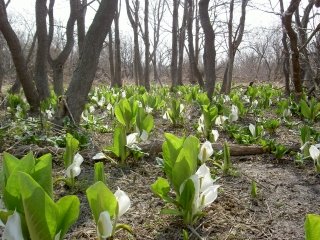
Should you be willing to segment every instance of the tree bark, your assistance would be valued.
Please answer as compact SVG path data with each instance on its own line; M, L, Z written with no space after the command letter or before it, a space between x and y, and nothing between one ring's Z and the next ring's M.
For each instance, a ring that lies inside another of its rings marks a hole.
M179 0L173 0L173 4L172 23L172 40L171 59L171 72L172 84L172 88L177 87L178 85L178 39L178 14L179 4Z
M149 0L145 0L145 9L144 24L145 32L144 36L145 48L145 71L144 82L144 86L148 92L150 89L150 72L149 68L150 64L150 51L149 32L149 25L148 27L149 22L148 17L149 19Z
M71 81L66 93L66 104L68 109L64 109L59 111L60 116L57 116L60 121L66 116L70 116L73 120L75 124L79 124L82 111L87 101L88 94L91 88L97 68L102 47L107 34L110 31L112 22L114 18L116 9L118 2L117 0L102 0L96 14L90 27L89 28L85 38L81 56L78 62Z
M49 33L48 40L49 38L48 55L48 61L53 71L53 79L54 91L57 96L63 95L64 91L63 84L64 80L63 75L64 66L73 48L74 44L74 35L73 37L74 30L74 26L76 21L77 13L77 0L70 0L70 15L67 24L66 29L66 33L67 41L61 53L54 59L52 57L50 53L50 46L53 38L54 26L53 8L55 0L50 0L49 15Z
M292 19L293 13L297 10L298 6L299 8L300 0L291 0L290 4L287 10L282 14L282 18L281 18L283 26L285 29L289 38L290 42L291 54L292 74L292 78L295 90L296 97L299 99L301 96L303 91L302 86L300 75L300 64L299 57L298 42L297 35L293 28L292 27Z
M40 103L39 96L30 74L28 70L26 61L23 54L19 40L17 36L13 30L8 20L4 0L0 0L0 29L7 43L12 56L13 61L16 69L17 75L21 83L27 100L30 106L30 111L35 113L40 111Z
M248 1L249 0L242 0L241 9L241 16L239 22L239 24L234 36L233 35L233 22L234 4L234 0L231 0L230 3L228 29L228 62L226 68L223 82L221 90L221 92L225 94L229 94L230 93L233 74L234 62L236 52L238 49L243 37L245 25L246 13L246 8Z
M134 77L136 85L140 85L141 84L143 80L143 76L141 60L139 44L139 9L140 4L139 0L135 0L134 10L130 7L129 0L126 0L126 5L127 15L133 30L134 40Z
M109 57L110 74L111 86L115 78L115 74L114 59L113 42L113 36L112 31L109 31L108 35L109 41L108 45Z
M83 47L86 33L85 30L85 19L87 7L87 0L77 0L77 29L78 47L78 51L79 57L81 54L81 50Z
M120 11L120 7L118 4L114 20L114 24L115 34L114 36L115 40L115 45L114 49L115 53L114 55L115 59L114 66L114 79L111 80L111 86L114 87L122 87L121 72L121 64L120 39L119 21ZM119 4L121 2L120 0Z
M180 28L179 35L179 41L178 64L178 72L177 81L178 85L183 85L182 79L183 77L183 72L184 54L185 42L186 28L188 11L187 4L188 0L185 0L184 5L184 10L182 24Z
M198 83L201 88L204 88L204 82L201 74L198 67L198 60L195 54L194 46L193 41L193 29L194 9L194 4L193 0L188 0L188 16L187 23L188 43L189 54L190 68L190 73L191 71L190 78L190 82L194 84L194 80L193 78L195 77ZM196 35L196 39L199 39L198 35Z
M205 37L204 52L203 56L204 60L205 84L206 91L209 98L210 99L212 98L215 87L216 78L215 65L215 59L216 55L215 46L215 34L211 24L209 15L208 10L209 0L200 0L199 3L199 10L200 20L204 33Z
M50 95L48 80L47 71L48 42L47 31L47 22L46 24L47 9L46 4L47 0L36 0L36 16L37 38L38 42L36 58L35 69L35 75L34 77L37 88L39 95L41 101L47 99Z

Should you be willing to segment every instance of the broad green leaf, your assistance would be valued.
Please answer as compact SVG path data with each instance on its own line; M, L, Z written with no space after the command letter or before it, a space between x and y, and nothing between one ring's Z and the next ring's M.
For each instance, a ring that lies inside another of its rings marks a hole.
M97 223L101 212L106 211L108 211L112 218L115 214L117 206L117 201L114 195L108 188L105 184L100 181L90 186L86 191L87 198L92 212L96 223Z
M200 147L200 144L199 139L193 136L189 136L185 141L183 145L183 149L185 149L185 155L189 163L190 167L192 173L195 173L197 169L197 163L198 155Z
M301 112L304 117L310 120L311 120L311 110L308 105L306 101L302 99L300 102Z
M3 200L5 205L8 210L12 210L13 211L16 209L19 213L23 213L24 212L21 197L19 183L19 177L20 175L18 171L15 171L11 173L9 177L3 193Z
M66 149L63 155L64 163L65 168L66 168L72 164L74 156L75 155L79 148L79 141L75 138L69 133L67 133L66 136Z
M104 163L102 162L98 162L94 164L94 182L96 182L100 181L104 183L106 183L106 179L104 169Z
M34 157L32 152L30 152L26 155L20 160L12 155L8 153L4 152L3 157L3 165L4 171L5 185L9 177L14 170L18 171L22 171L27 173L32 174L34 169L35 161Z
M170 186L168 180L161 177L157 177L159 178L151 185L151 190L157 195L161 198L165 200L169 199L168 198L168 194L170 190Z
M50 154L45 154L36 160L36 164L34 173L32 175L33 179L42 187L51 198L53 198L53 192L52 173L52 155Z
M171 179L172 173L172 169L182 148L185 139L184 138L180 138L170 133L165 133L165 141L162 146L163 155L164 163L164 170L169 179L170 181Z
M172 170L172 181L174 188L177 193L179 193L179 191L181 184L193 174L193 172L189 163L186 156L186 149L182 149L178 157L177 161L176 161Z
M59 217L58 221L56 234L60 232L60 239L62 240L64 236L68 230L77 220L79 216L80 206L80 202L77 196L65 196L58 200L56 204L57 207L59 212Z
M319 240L320 238L320 215L312 214L307 214L304 226L305 230L305 234L306 240Z
M192 219L193 208L193 204L195 195L195 189L193 181L190 179L188 179L185 183L185 185L179 199L179 202L184 213L184 218L185 222L190 223L191 223Z
M29 175L20 171L18 174L19 178L19 186L25 214L26 221L30 235L30 239L52 239L55 237L57 228L57 220L59 212L57 207L53 201L45 192L37 182Z

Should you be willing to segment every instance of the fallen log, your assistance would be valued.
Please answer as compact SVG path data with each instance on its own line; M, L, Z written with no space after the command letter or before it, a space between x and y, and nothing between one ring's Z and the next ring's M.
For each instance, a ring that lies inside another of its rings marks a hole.
M230 151L230 155L233 156L237 156L256 155L268 153L271 153L270 149L264 148L262 146L254 145L229 144ZM143 144L139 145L141 147L142 151L147 153L154 154L158 154L163 151L162 150L162 146L163 142L159 140L154 140L156 141L151 141L148 143ZM292 152L296 152L300 150L300 144L294 144L292 145L285 145L285 146L288 150L287 154L288 153ZM213 143L212 146L215 151L218 151L223 150L223 144L219 143Z

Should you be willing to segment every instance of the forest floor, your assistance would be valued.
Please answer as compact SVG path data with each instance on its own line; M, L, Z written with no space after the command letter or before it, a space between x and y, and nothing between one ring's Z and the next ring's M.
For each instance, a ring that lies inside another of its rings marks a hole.
M217 183L221 185L217 200L204 210L205 216L192 228L204 239L217 239L221 240L234 239L240 240L259 239L304 239L304 221L307 213L320 213L320 177L315 172L313 163L309 159L303 166L299 166L294 163L294 156L289 154L281 159L277 159L271 154L231 157L233 168L233 175L225 176L220 172L216 171ZM120 222L132 225L133 235L121 231L117 233L114 239L136 239L175 240L182 239L182 230L186 229L190 234L190 239L200 239L185 226L180 218L166 215L160 215L160 211L165 205L163 201L152 193L150 186L157 178L164 175L163 171L156 162L156 157L161 157L161 152L150 152L140 160L129 159L128 165L124 167L108 160L104 161L108 187L114 191L119 187L128 194L131 200L131 207L128 212L121 217ZM79 197L81 204L80 217L67 235L65 239L96 239L96 229L86 197L84 190L93 183L93 155L112 143L112 133L90 133L91 142L88 147L80 151L85 160L82 166L82 172L74 189L70 189L61 182L57 182L54 186L56 199L69 194L74 194ZM183 127L174 128L162 119L160 114L156 117L155 128L148 143L151 145L163 137L163 132L171 132L181 136L195 133L194 126L199 116L198 112L190 111L190 121L186 121ZM274 135L278 142L287 145L293 145L299 143L298 129L292 130L281 126ZM37 153L37 145L26 146L22 152L19 143L7 142L0 148L16 155L21 155L30 149ZM61 153L54 155L54 177L64 176L64 172ZM256 199L251 196L251 184L253 180L257 183L258 195ZM221 132L218 142L222 143L226 140L233 142L225 133ZM239 121L246 125L250 123L251 119L243 119ZM209 166L213 167L209 162Z

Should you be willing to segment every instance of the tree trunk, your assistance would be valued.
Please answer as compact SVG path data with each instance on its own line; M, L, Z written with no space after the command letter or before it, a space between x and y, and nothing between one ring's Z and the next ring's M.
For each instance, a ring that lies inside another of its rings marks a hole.
M283 46L283 52L284 54L283 63L282 67L285 79L285 91L287 96L291 95L290 94L290 57L289 50L287 42L287 34L284 27L283 29L282 27L282 39L281 39ZM280 0L280 11L283 16L284 11L283 2L284 1Z
M303 91L301 82L300 73L300 64L299 57L298 42L297 35L293 28L292 27L292 16L293 14L299 6L300 2L300 0L291 0L290 4L287 10L282 15L282 23L284 27L285 28L290 41L291 55L292 73L292 78L295 90L296 97L299 99L301 96Z
M245 23L246 11L246 7L248 3L248 0L242 0L241 9L241 16L239 22L239 24L236 30L235 35L233 35L233 22L234 4L234 0L231 0L230 3L228 29L228 61L221 90L221 92L225 94L229 94L230 93L233 74L234 62L236 52L242 40L244 32Z
M139 9L140 4L139 0L135 0L135 3L134 10L131 9L129 2L129 0L126 0L126 6L128 18L132 27L133 31L134 39L134 63L133 61L134 67L134 77L136 85L140 85L141 84L143 80L143 76L141 60L139 44ZM132 14L133 15L135 16L133 18Z
M58 118L61 121L63 117L70 116L73 120L75 124L79 124L82 111L87 101L88 94L91 88L97 68L102 47L107 34L110 31L112 22L114 18L118 2L117 0L101 0L100 5L85 38L81 56L74 72L69 86L66 92L66 104L67 109L60 110Z
M36 57L35 70L35 75L34 77L37 88L39 94L40 100L46 100L50 95L49 87L48 83L47 68L48 45L47 28L46 19L47 13L46 0L36 0L36 18L37 36L38 44Z
M178 72L177 81L178 85L183 85L182 79L183 77L183 71L184 55L185 39L186 31L186 27L188 11L187 4L188 0L185 0L184 5L184 10L182 24L179 33L179 42L178 65Z
M145 73L144 80L145 78L144 85L144 86L148 92L150 89L150 72L149 68L150 64L150 60L149 56L150 52L149 31L149 25L148 27L149 21L148 22L149 14L149 0L145 0L145 11L144 22L145 34L144 38L145 44Z
M216 77L215 66L215 59L216 55L215 46L215 34L210 21L208 10L209 0L200 0L199 3L199 12L201 24L204 32L205 37L204 52L203 56L204 60L204 66L205 78L206 80L205 85L208 96L210 100L212 98L215 86Z
M79 57L81 54L81 50L83 47L86 33L85 30L85 19L87 7L87 0L77 0L77 29L78 47L78 51Z
M21 83L27 100L30 106L30 112L39 112L40 105L39 96L31 77L28 70L26 61L23 54L19 40L17 36L13 30L8 20L4 0L0 0L0 29L7 43L12 56L13 61L16 69L17 75Z
M193 42L193 29L194 9L194 4L193 0L188 0L188 16L187 23L188 43L189 54L190 68L190 73L191 71L190 78L190 82L194 84L194 76L201 88L204 88L204 84L202 76L198 68L198 60L196 56L195 57L195 52ZM196 40L200 38L196 35Z
M178 86L178 40L178 14L179 4L179 0L173 0L173 4L172 23L172 40L171 59L171 72L172 84L172 88Z
M111 87L112 85L115 80L114 81L115 77L115 73L114 60L113 41L113 35L111 29L108 34L109 40L108 48L109 54L109 61L110 71L110 75Z
M120 11L120 7L118 5L116 12L114 20L115 38L115 49L114 47L115 52L114 57L115 57L114 72L114 78L111 82L111 86L114 87L122 87L121 72L121 62L120 41L119 22Z
M48 60L50 64L53 71L53 79L54 91L57 96L63 95L64 91L63 84L64 80L63 75L64 66L73 48L74 44L74 39L73 35L74 31L74 26L76 21L77 13L77 0L70 0L70 15L67 24L66 29L66 33L67 41L61 53L54 59L51 57L50 50L50 46L52 41L54 29L54 23L53 12L54 0L50 0L49 15L49 34L48 38L49 43L48 50Z

